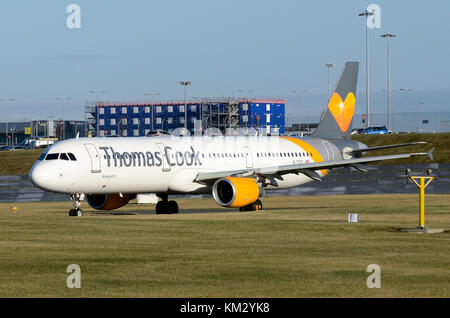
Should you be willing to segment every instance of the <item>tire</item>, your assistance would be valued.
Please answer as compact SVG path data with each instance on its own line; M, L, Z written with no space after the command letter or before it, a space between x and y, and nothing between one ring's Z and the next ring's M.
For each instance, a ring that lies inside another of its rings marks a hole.
M155 210L156 214L176 214L179 212L178 205L176 201L158 201L158 203L156 205Z
M69 216L76 216L76 210L75 209L71 209L69 212Z
M255 211L259 211L263 209L263 207L262 202L258 199L255 203L256 207L257 205L257 210Z
M163 201L158 201L156 205L155 210L156 214L164 214L164 210L166 209L166 205L165 203L167 202Z
M178 205L176 201L168 201L167 208L169 214L178 214L179 210Z
M79 210L76 210L76 216L80 217L83 216L83 211L81 209L77 209Z

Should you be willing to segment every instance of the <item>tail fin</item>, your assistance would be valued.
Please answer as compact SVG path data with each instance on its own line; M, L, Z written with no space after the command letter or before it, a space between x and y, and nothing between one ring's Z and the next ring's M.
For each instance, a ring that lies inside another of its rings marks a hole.
M317 128L312 135L319 138L334 139L350 139L351 134L353 117L355 108L355 98L358 74L359 62L346 62L344 69L340 77L335 90L330 99L327 107L323 113L321 120Z

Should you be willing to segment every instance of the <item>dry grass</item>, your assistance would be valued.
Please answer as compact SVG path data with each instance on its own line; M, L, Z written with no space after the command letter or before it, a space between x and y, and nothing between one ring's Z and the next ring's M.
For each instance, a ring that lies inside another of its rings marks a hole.
M431 162L440 163L446 163L450 162L450 133L428 133L426 134L402 134L380 135L361 135L353 136L352 139L360 141L364 143L369 147L393 144L397 144L421 141L429 142L427 145L418 145L370 152L365 156L376 156L388 154L398 154L408 152L428 152L432 147L436 147L433 155L435 159ZM396 164L419 163L431 163L430 159L426 156L423 156L410 159L390 160L390 161L381 162L381 164Z
M28 174L31 168L40 155L44 149L35 149L31 150L27 150L5 151L0 151L0 175L23 175Z
M125 214L129 212L153 212L154 207L132 204L118 210L119 214L104 214L85 207L85 217L67 217L70 202L50 203L20 203L15 214L10 211L11 204L0 204L0 217L2 228L0 235L0 297L450 297L449 253L450 233L428 235L401 233L398 228L417 226L417 195L348 195L320 197L266 197L263 201L265 210L257 213L239 213L220 208L210 199L178 200L183 213L177 215ZM450 195L427 195L426 225L431 228L450 229ZM66 287L66 266L74 263L81 266L82 289L70 289ZM381 268L382 289L368 289L366 285L368 264L378 264ZM350 211L360 213L360 224L347 224L347 215Z

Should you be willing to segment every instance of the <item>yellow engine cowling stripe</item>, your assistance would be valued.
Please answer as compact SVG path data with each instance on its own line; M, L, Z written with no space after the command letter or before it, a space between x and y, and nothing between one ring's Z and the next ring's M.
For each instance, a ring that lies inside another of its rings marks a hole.
M300 139L292 137L283 136L280 138L290 141L294 143L309 153L312 153L312 158L314 162L322 162L324 161L319 151L318 151L312 146L306 142ZM319 171L321 171L323 175L327 175L327 173L328 173L326 169L323 169Z
M228 207L235 208L242 207L250 204L254 202L258 199L259 195L259 188L255 180L250 178L228 177L225 178L232 182L235 188L236 192L235 200Z

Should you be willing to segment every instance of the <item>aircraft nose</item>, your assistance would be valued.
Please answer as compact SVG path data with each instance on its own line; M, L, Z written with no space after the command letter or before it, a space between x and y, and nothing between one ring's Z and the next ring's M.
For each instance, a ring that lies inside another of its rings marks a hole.
M30 179L33 184L38 187L41 188L45 189L46 187L45 186L47 182L48 184L48 174L46 170L48 170L40 164L36 164L31 170L29 174Z

